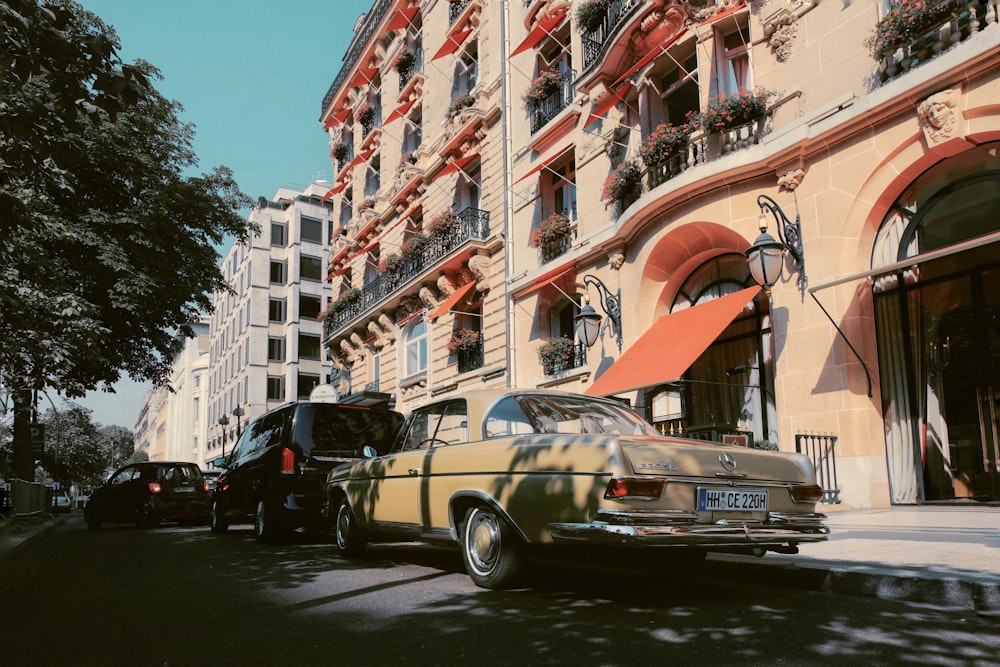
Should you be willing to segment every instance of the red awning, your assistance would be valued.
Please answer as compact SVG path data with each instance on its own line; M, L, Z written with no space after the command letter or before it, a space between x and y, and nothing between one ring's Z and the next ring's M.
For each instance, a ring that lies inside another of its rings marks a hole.
M348 166L352 168L363 162L366 162L371 156L375 152L374 149L369 149L358 154L352 161Z
M406 29L412 22L416 15L420 10L419 6L413 7L402 7L398 8L389 21L386 26L386 30L394 31Z
M615 81L612 87L616 86L636 72L655 60L663 54L681 37L688 33L686 29L679 32L666 40L635 64Z
M434 178L438 178L462 170L470 163L479 157L478 152L461 158L455 159L444 167Z
M575 265L571 263L570 265L560 267L544 275L523 290L518 292L514 295L516 299L522 298L539 290L561 278L571 272L575 270Z
M340 193L348 184L344 182L325 193L321 200L321 201L325 201L331 197L335 195Z
M355 74L348 86L349 87L355 87L370 83L374 80L375 76L379 71L377 67L362 68Z
M459 287L428 316L428 320L433 320L447 313L467 294L478 284L473 280Z
M744 309L759 292L761 287L751 287L732 294L661 317L584 392L589 396L606 396L677 380Z
M458 49L465 40L473 31L473 29L468 29L448 36L442 46L434 55L430 60L435 60L453 53Z
M404 116L413 106L417 102L417 98L413 98L411 99L395 109L383 123L387 124L395 120Z
M534 28L530 31L525 39L513 50L509 57L515 56L523 52L533 48L545 38L565 17L567 9L564 5L551 14L542 16Z
M329 129L332 125L343 123L346 118L351 113L351 109L347 108L348 109L342 109L332 114L328 119L324 125L324 129Z
M632 81L625 81L617 90L612 92L599 104L592 110L585 124L585 126L590 124L596 117L600 117L607 113L612 107L621 101L626 97L633 87Z
M574 144L569 144L558 151L547 159L541 161L530 170L514 182L514 185L528 178L543 169L563 156L569 151L574 148Z

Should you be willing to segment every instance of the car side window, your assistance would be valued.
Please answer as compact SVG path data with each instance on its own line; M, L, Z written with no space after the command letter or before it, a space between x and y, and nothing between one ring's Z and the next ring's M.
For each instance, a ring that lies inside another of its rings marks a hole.
M254 451L263 449L277 444L281 441L282 426L287 415L285 410L270 414L260 421L260 430L255 434Z
M134 467L125 468L113 477L110 483L113 485L121 484L131 480L136 471Z
M506 397L491 408L484 421L484 438L501 437L532 433L537 432L520 406L512 397Z
M258 420L249 425L240 436L231 456L231 461L237 461L252 449L253 443L253 435L259 427L260 422L262 421Z
M445 444L454 444L468 441L468 429L467 408L464 400L460 399L431 405L413 412L401 445L401 450L430 447Z

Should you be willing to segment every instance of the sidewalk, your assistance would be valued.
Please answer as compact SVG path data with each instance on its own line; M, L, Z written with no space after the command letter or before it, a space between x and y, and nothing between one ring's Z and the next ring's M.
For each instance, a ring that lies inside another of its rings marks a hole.
M827 511L831 535L827 542L801 546L799 555L783 555L770 553L763 557L717 554L708 556L713 570L722 576L827 591L840 594L870 596L975 610L980 615L1000 618L1000 507L929 507L925 506L867 510ZM43 515L32 519L0 519L0 561L66 522L63 516Z

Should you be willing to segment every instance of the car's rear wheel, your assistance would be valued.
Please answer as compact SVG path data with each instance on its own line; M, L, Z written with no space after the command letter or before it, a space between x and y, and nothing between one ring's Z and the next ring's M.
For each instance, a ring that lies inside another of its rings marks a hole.
M365 550L367 543L367 536L365 532L358 524L354 513L346 499L340 503L337 513L335 529L337 547L340 554L349 557L360 556Z
M90 530L96 530L100 528L102 523L96 509L88 505L84 510L84 518L87 525Z
M257 504L257 507L254 519L254 532L257 540L262 542L278 540L282 533L282 529L276 508L273 503L260 499Z
M514 585L522 576L526 561L525 545L506 521L491 509L484 506L477 506L467 510L461 531L461 549L467 572L475 584L481 587L491 589L502 589Z
M227 531L229 524L219 500L217 499L213 499L211 507L210 522L210 528L213 533L222 533Z

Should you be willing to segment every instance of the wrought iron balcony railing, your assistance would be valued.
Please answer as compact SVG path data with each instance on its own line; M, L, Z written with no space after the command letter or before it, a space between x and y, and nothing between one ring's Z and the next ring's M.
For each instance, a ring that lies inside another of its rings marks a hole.
M461 373L469 372L483 367L484 363L484 359L483 342L481 341L473 347L465 349L459 349L456 353L458 364L458 372Z
M414 59L413 64L407 69L399 71L399 92L402 92L414 75L423 71L424 63L424 54L422 49L418 49L413 53Z
M576 74L574 70L568 70L561 74L561 84L559 88L539 103L530 107L531 127L531 133L534 134L556 116L572 102L574 95L574 81Z
M447 233L431 235L427 244L420 254L405 259L397 271L380 274L361 289L358 297L327 317L324 323L324 340L329 340L332 336L382 304L412 279L425 273L439 261L470 241L485 241L490 235L489 212L469 207L458 213L459 221Z
M598 60L608 40L621 20L631 11L634 6L640 4L643 0L612 0L608 4L607 14L601 26L594 32L586 33L582 36L583 56L583 66L585 70Z
M377 0L365 17L363 26L356 34L351 47L343 59L344 63L324 97L322 103L321 114L327 110L337 92L347 78L361 53L369 44L369 40L388 9L392 4L394 0Z
M449 26L453 25L458 18L469 4L469 0L463 1L453 1L449 2Z
M587 347L582 343L575 343L573 349L573 354L571 358L565 361L549 362L542 363L544 375L553 375L560 372L582 367L587 364Z

